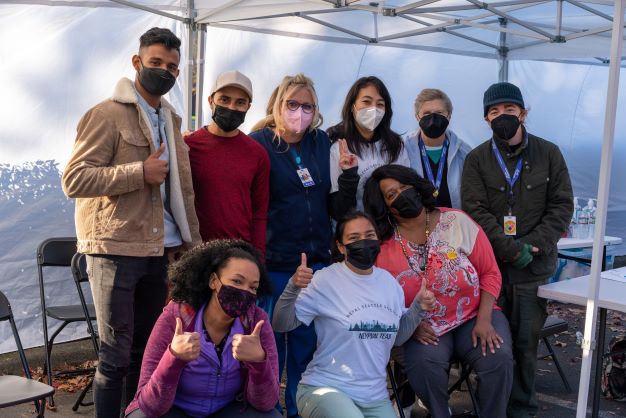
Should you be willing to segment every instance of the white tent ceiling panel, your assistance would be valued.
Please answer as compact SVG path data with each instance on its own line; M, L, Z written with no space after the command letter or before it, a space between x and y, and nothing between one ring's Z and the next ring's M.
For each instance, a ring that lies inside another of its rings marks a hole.
M607 56L612 8L612 2L568 0L560 1L543 1L521 0L486 4L471 0L441 0L417 2L408 1L378 2L379 7L371 7L369 1L339 2L342 7L335 7L331 2L321 1L235 0L214 2L206 0L196 2L198 10L197 22L224 27L225 23L244 30L330 40L336 39L346 43L371 43L375 45L424 49L478 56L495 53L501 33L506 33L506 46L510 46L509 59L559 59Z

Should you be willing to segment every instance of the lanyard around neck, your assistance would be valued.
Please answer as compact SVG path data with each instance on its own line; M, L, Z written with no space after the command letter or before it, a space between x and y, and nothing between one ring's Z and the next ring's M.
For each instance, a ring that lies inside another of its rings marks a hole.
M419 146L423 164L428 179L434 187L435 191L434 196L437 197L441 185L443 174L444 168L446 163L446 159L447 153L449 146L449 140L446 138L443 144L442 149L441 155L438 163L437 174L437 179L434 178L430 163L423 140L419 136L418 141L418 146Z

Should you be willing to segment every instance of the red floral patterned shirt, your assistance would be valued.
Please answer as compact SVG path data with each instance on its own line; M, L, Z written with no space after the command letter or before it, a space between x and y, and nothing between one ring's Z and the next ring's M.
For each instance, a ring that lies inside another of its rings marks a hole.
M477 315L480 302L481 291L486 291L497 299L501 288L501 275L490 242L481 228L464 212L456 209L438 208L441 212L440 220L430 234L428 243L427 276L427 287L434 293L437 300L435 309L427 314L426 320L438 336L442 335ZM419 290L424 273L420 269L424 262L419 246L396 235L383 243L376 265L389 271L396 279L402 287L405 295L405 305L409 307ZM406 251L408 260L403 251L402 243ZM416 273L408 263L421 273Z

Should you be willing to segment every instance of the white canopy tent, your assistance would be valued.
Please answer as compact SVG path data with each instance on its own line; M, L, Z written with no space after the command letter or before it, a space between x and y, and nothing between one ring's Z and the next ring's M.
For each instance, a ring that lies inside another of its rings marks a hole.
M585 332L584 351L577 417L585 416L592 353L595 349L596 306L602 254L601 239L605 232L621 61L624 55L622 42L625 0L612 1L604 0L507 0L487 4L476 0L393 0L373 2L341 0L168 0L4 0L3 6L23 7L25 20L34 8L55 6L66 13L62 25L85 24L84 31L97 37L100 32L111 36L107 27L111 21L90 20L86 16L102 9L109 9L116 29L128 25L150 25L168 26L183 38L183 73L178 88L169 95L172 102L182 110L188 128L200 126L203 120L204 85L215 76L215 55L211 55L212 69L204 71L210 50L227 51L218 44L242 40L224 37L225 30L290 37L299 41L326 42L351 48L340 51L354 51L351 47L363 47L363 55L332 56L335 61L320 62L321 71L328 74L342 71L343 58L358 63L358 73L364 67L381 68L364 62L367 53L378 57L378 65L399 66L403 68L395 77L403 77L410 67L402 67L401 61L406 60L420 67L429 66L412 57L432 57L431 53L452 54L446 59L459 65L468 62L467 82L479 76L471 70L484 71L489 62L498 61L498 71L480 78L507 80L510 65L521 65L528 60L565 64L582 64L588 69L594 66L609 66L602 152L599 172L597 221ZM85 42L80 44L82 54L91 59L99 52L90 51L90 37L85 37ZM249 50L249 59L257 61L259 71L263 71L266 63ZM26 32L7 33L1 28L3 39L18 39ZM117 44L132 38L122 31L113 35ZM130 8L151 12L142 15L126 13ZM280 71L281 63L275 63L268 71ZM312 46L310 42L297 44L294 49ZM354 80L353 72L339 77ZM196 89L194 107L192 89L194 78ZM206 33L222 36L212 40ZM11 9L10 18L15 18L15 9ZM32 43L41 43L42 39L31 39ZM192 110L195 106L196 118L192 120ZM75 91L71 98L79 96L81 91ZM89 106L80 102L83 111ZM98 80L88 80L96 86Z

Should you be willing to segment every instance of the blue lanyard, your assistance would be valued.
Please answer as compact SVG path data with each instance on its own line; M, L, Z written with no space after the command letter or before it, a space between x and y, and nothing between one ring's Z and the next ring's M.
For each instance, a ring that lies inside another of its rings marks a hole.
M437 174L437 178L435 181L433 174L430 163L429 158L427 154L425 146L420 136L418 139L418 144L422 158L423 166L429 180L435 189L435 198L439 193L439 189L441 185L443 174L444 168L446 163L446 159L447 153L449 146L449 141L447 137L443 144L442 151L438 165Z
M298 168L299 169L303 169L304 167L302 164L302 160L300 156L296 151L294 147L290 146L289 148L291 153Z
M513 198L513 188L516 182L519 178L521 173L522 167L522 156L518 159L514 173L512 178L507 168L500 152L496 145L495 140L492 138L491 142L493 151L495 155L497 161L504 175L506 180L510 187L509 190L509 198Z

